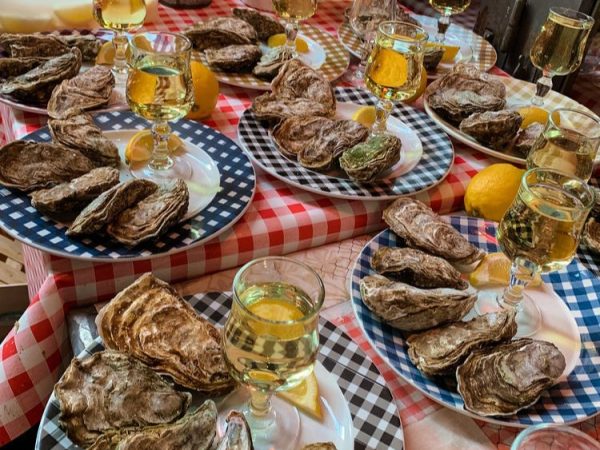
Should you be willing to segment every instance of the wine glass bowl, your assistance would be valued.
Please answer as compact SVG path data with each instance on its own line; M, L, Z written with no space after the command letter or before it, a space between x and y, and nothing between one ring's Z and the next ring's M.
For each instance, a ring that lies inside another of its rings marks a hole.
M438 21L438 31L435 40L441 44L443 44L445 40L445 35L450 24L450 19L451 15L462 13L470 6L471 0L429 0L430 6L440 14Z
M279 17L283 19L286 24L285 28L286 36L285 51L289 52L295 59L298 55L296 48L295 41L300 28L300 21L312 17L317 11L318 0L272 0L273 7Z

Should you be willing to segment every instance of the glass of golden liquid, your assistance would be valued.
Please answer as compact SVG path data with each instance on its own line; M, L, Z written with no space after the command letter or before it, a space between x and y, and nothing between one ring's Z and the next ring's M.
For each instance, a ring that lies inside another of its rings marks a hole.
M252 431L254 446L256 450L269 449L285 450L297 448L297 443L300 433L300 418L296 408L273 396L274 392L290 389L301 383L313 370L319 346L318 319L325 293L322 281L318 274L305 264L283 257L266 257L249 262L238 271L233 282L233 304L223 332L223 345L226 363L233 378L243 386L226 398L220 410L223 418L233 408L244 413Z
M435 38L437 42L443 43L445 40L445 35L450 24L450 16L461 13L465 11L470 6L471 0L429 0L429 3L433 9L440 13L440 17L438 19L438 32Z
M278 16L282 18L286 23L286 42L285 46L287 51L291 53L294 58L298 56L295 43L300 27L300 21L312 17L317 11L318 0L272 0L273 6Z
M573 175L586 181L590 180L593 170L593 166L600 144L600 119L585 112L573 109L559 108L550 113L544 130L532 147L527 158L527 168L543 167L556 169Z
M185 159L169 155L168 140L171 132L168 122L184 117L193 106L193 91L190 66L192 44L184 35L166 32L146 32L135 35L130 41L131 53L129 60L129 72L126 89L126 95L129 106L134 113L152 122L153 150L151 159L148 164L131 166L130 170L135 177L152 179L160 182L169 179L178 178L189 180L192 176L192 167Z
M594 23L594 19L587 15L571 9L559 7L551 7L547 18L535 40L530 51L530 57L534 66L541 71L543 76L536 81L536 94L532 99L532 104L539 106L543 105L545 95L552 89L552 77L556 75L562 76L574 72L581 65L587 40Z
M101 27L114 31L113 44L115 49L115 53L113 67L113 73L118 77L122 77L127 74L126 53L128 42L125 33L131 33L138 30L143 26L146 15L146 8L144 0L93 0L93 10L94 18Z
M365 73L365 83L367 87L378 99L376 107L376 121L373 126L372 135L380 135L387 133L387 120L393 107L392 101L401 101L415 95L420 84L421 78L421 67L423 60L423 54L428 35L423 28L410 23L395 21L385 21L380 23L372 52L369 56Z

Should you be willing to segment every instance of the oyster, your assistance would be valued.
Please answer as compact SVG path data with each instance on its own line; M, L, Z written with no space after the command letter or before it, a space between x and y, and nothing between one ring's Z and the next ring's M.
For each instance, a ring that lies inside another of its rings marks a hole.
M330 442L321 442L317 443L309 444L303 447L302 450L337 450L337 449L334 443Z
M485 145L498 150L506 149L507 145L512 141L517 134L523 119L519 113L508 110L503 110L499 111L489 111L481 113L475 113L463 120L460 124L460 130L475 138L479 142Z
M74 179L69 182L60 184L52 188L34 191L31 196L31 202L34 207L42 213L60 220L67 220L71 218L99 195L103 192L119 183L119 170L114 168L104 167L94 169L80 177Z
M169 424L146 427L139 429L127 429L107 432L98 438L88 450L145 450L149 449L176 450L211 450L216 439L217 421L217 408L213 401L207 400L195 411L186 415L173 423Z
M366 142L358 144L344 152L339 160L340 166L353 181L367 183L372 181L380 174L390 168L400 160L401 141L397 137L390 135L370 137Z
M414 331L425 330L446 323L461 320L473 306L477 298L477 291L472 288L461 290L449 288L422 289L400 282L396 282L380 275L365 276L360 282L360 289L362 300L369 309L392 327L405 331Z
M186 184L183 180L179 179L162 185L155 193L148 196L136 204L125 210L117 216L113 222L108 225L107 234L117 241L128 246L134 246L151 239L155 239L181 220L187 212L189 201L189 192Z
M283 65L288 61L292 59L293 55L285 46L281 46L270 49L262 56L260 60L255 66L252 72L256 77L267 80L271 80L276 77Z
M564 357L555 345L548 342L523 338L501 345L474 351L457 370L457 388L464 401L467 410L483 416L496 416L511 415L536 403L543 391L552 386L563 372L566 365Z
M265 93L255 98L252 107L255 116L260 120L271 122L277 122L288 117L309 116L317 116L330 117L335 114L327 107L311 99L304 98L292 99L278 99L273 93Z
M18 58L29 57L53 57L62 55L68 52L70 48L77 47L81 53L83 62L94 62L102 44L101 40L92 35L68 35L44 34L14 34L4 33L0 35L0 45L10 56Z
M426 205L417 200L403 197L396 200L383 211L383 218L390 228L411 247L416 248L447 260L459 270L463 272L472 271L485 255L484 251L474 246L450 224L444 221Z
M77 217L65 233L70 236L90 235L99 231L114 220L121 212L135 205L143 199L152 194L158 189L158 185L148 180L142 179L132 179L125 182L121 183L106 191L88 205Z
M39 189L51 187L78 177L87 173L94 168L94 163L78 151L56 144L44 142L26 141L19 140L8 144L0 149L0 185L21 190L27 192Z
M228 415L227 420L227 426L224 438L223 439L216 450L254 450L250 428L243 414L237 411L231 411Z
M58 38L65 43L69 47L75 47L79 49L82 55L82 61L87 62L94 62L104 42L93 35L89 34L87 35L62 35Z
M125 427L164 424L174 421L185 413L191 401L191 394L177 391L152 370L141 362L123 353L107 350L95 354L83 360L74 358L54 390L60 406L59 423L72 441L81 446L88 446L104 432Z
M317 135L321 129L329 127L335 120L319 116L293 116L283 120L272 129L272 138L280 152L285 156L296 159L301 150L309 145Z
M53 88L62 81L74 77L79 72L81 65L81 52L77 49L72 49L67 53L50 59L42 64L27 72L11 79L5 82L0 85L0 94L9 96L19 101L32 104L45 104L49 99Z
M514 311L501 311L478 316L467 322L456 322L409 336L406 342L408 346L408 353L411 360L416 367L426 375L431 376L443 375L452 373L474 350L496 344L510 341L517 331Z
M250 24L243 20L232 17L217 17L198 23L185 31L186 36L190 39L195 49L200 50L204 50L210 48L220 48L232 45L239 45L254 44L258 39L256 31Z
M283 33L285 32L285 27L274 18L265 14L262 14L255 10L250 8L235 7L232 11L234 16L249 23L255 30L259 40L266 41L271 35Z
M542 133L545 128L543 124L539 123L533 123L526 128L521 130L518 134L513 148L518 155L524 158L526 158L533 145L537 139Z
M480 71L476 66L468 64L459 63L455 65L452 70L436 80L429 85L426 90L426 96L430 96L438 92L451 88L461 91L470 91L479 94L487 94L502 99L506 99L506 87L499 79L485 72Z
M209 49L205 50L206 58L208 65L217 70L229 72L242 72L251 71L263 54L257 45L231 45L226 47L215 49Z
M126 352L137 358L159 372L168 374L177 384L205 393L217 395L222 394L232 389L234 384L226 368L221 346L221 334L219 330L197 314L190 304L183 300L171 286L155 277L151 273L147 273L121 292L102 308L97 317L96 324L106 347Z
M0 58L0 80L9 78L21 75L39 66L48 60L46 59L48 58L36 57L16 58L9 57L5 58Z
M417 287L426 288L439 288L443 287L459 289L467 289L469 284L461 278L461 273L445 260L428 254L416 249L408 248L399 248L379 247L371 257L371 267L380 274L385 275Z
M76 149L86 156L99 167L106 166L110 166L118 168L120 165L120 159L117 146L109 139L103 135L102 131L96 124L91 116L86 114L80 114L64 119L48 119L48 126L54 141L65 146Z
M582 240L589 250L597 254L600 254L600 223L597 222L595 218L591 218L586 222L582 236Z
M57 87L53 91L47 106L49 117L56 119L62 119L79 114L85 111L107 105L110 99L115 83L115 79L110 68L102 65L98 65L91 68L83 73L63 82Z

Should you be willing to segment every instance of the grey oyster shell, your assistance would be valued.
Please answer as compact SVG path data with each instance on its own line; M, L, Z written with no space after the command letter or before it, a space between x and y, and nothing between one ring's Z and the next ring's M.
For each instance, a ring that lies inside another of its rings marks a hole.
M419 249L428 253L445 259L462 272L472 271L485 255L485 251L474 246L450 224L444 221L426 205L418 200L407 198L399 198L386 208L383 213L383 218L390 228L411 247Z
M209 49L205 50L205 54L208 65L214 69L227 72L247 72L252 70L263 54L257 45L232 45L218 49Z
M514 138L518 132L523 119L521 115L515 111L505 110L499 111L489 111L481 113L475 113L463 120L460 124L460 130L465 133L475 138L478 142L497 150L506 150L507 146Z
M134 246L146 241L157 238L182 219L187 212L189 203L189 192L186 184L183 180L179 179L164 184L155 192L121 213L107 227L107 234L118 242L128 246Z
M586 223L583 231L582 240L589 250L597 254L600 254L600 223L597 222L595 218L590 218Z
M96 124L93 118L87 114L81 114L65 119L48 119L48 126L54 141L65 146L76 149L86 156L95 164L100 167L105 166L109 166L117 168L120 166L120 158L117 146L109 139L103 135L102 131Z
M258 39L257 33L253 27L245 21L234 17L217 17L198 23L185 31L185 35L190 39L195 49L200 50L204 50L210 48L220 48L232 45L239 45L254 44Z
M453 373L456 369L474 350L509 341L513 338L517 331L514 311L505 310L478 316L467 322L455 322L423 332L409 336L406 342L408 346L408 354L414 365L423 373L428 376L435 376Z
M65 35L57 36L69 47L75 47L79 49L82 55L82 61L87 62L94 62L103 44L103 41L93 35L87 34L89 35Z
M200 407L173 423L140 428L118 430L108 432L98 438L88 450L145 450L149 449L176 450L210 450L216 440L217 424L217 408L212 400L206 400Z
M114 168L104 167L100 167L92 170L86 174L65 183L60 184L52 188L35 191L31 194L31 201L33 206L42 213L62 221L72 219L74 214L78 214L82 209L103 192L118 184L119 180L119 170Z
M0 185L26 192L51 187L76 178L89 172L95 167L92 161L76 150L52 143L19 140L8 144L0 149Z
M82 55L82 60L86 62L93 62L103 44L101 40L92 35L67 35L45 34L18 34L2 33L0 36L0 47L4 49L11 57L19 58L28 57L53 57L62 55L68 52L73 47L78 48Z
M7 57L5 58L0 58L0 80L6 79L21 75L37 67L46 62L49 58L37 57L29 57L17 58Z
M513 147L514 151L521 157L526 158L533 145L537 139L542 133L545 127L542 123L531 123L527 128L523 129L518 133L517 138Z
M464 401L466 410L484 416L504 416L513 414L536 403L543 391L554 385L563 372L566 365L564 357L555 345L548 342L523 338L501 345L474 351L457 370L457 388Z
M131 179L115 186L102 194L88 205L76 218L66 232L67 235L72 236L91 235L101 230L110 223L123 211L135 205L140 201L158 190L158 185L148 180L142 179Z
M184 414L191 402L191 395L186 392L179 392L151 369L139 361L123 353L107 350L92 355L82 360L74 358L62 377L55 387L54 391L60 405L59 423L72 441L81 446L86 447L94 442L102 433L127 427L163 424L176 420Z
M461 273L445 260L428 254L416 249L408 248L401 248L379 247L371 257L371 267L378 273L420 288L439 288L444 287L458 289L467 289L469 284L461 278Z
M320 116L302 116L298 117L290 117L283 120L272 129L272 138L280 152L284 155L290 158L296 159L301 150L309 145L321 130L330 126L335 120Z
M330 442L321 442L317 443L309 444L303 447L302 450L337 450L337 448L334 443Z
M270 80L277 76L282 66L288 61L292 59L293 53L284 46L280 46L268 50L261 58L252 71L253 75L261 79Z
M179 385L211 395L219 395L229 391L235 386L226 367L221 344L221 332L207 320L198 315L192 306L178 295L174 288L148 272L115 296L110 302L101 309L96 319L98 330L106 347L125 352L147 364L154 370L168 375Z
M234 16L249 23L255 30L259 40L266 41L271 35L283 33L285 32L285 27L274 18L250 8L235 7L232 11Z
M358 144L344 152L340 158L339 162L341 167L351 179L357 182L366 183L373 181L377 176L393 166L400 160L401 142L396 136L389 135L371 137L365 142Z
M28 104L46 104L50 97L54 87L64 80L74 77L79 72L81 65L81 52L74 48L67 53L50 59L42 64L25 73L0 84L0 94L7 96Z
M243 414L237 411L231 411L228 415L226 420L227 424L225 435L216 450L254 450L250 428Z
M362 300L369 309L386 323L393 327L403 331L419 331L435 327L445 323L461 320L473 306L477 298L477 291L472 288L461 290L449 288L422 289L400 282L396 282L380 275L365 276L360 282L360 289Z

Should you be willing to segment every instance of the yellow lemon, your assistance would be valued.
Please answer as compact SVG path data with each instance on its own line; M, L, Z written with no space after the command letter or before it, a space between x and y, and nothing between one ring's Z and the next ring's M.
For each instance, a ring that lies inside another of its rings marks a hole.
M272 48L281 46L285 44L287 39L285 33L275 34L270 36L267 41L267 45ZM306 41L299 37L297 37L295 42L296 50L300 53L308 53L310 50L308 45Z
M289 402L305 413L321 421L323 417L319 396L318 382L314 372L313 372L295 388L285 391L278 392L277 395L281 398Z
M410 103L417 100L424 92L427 86L427 72L424 66L422 64L421 69L421 77L419 86L415 94L412 96L403 101L409 103Z
M63 23L73 27L79 27L87 25L93 20L93 9L89 0L63 0L59 2L55 2L53 7L54 13Z
M407 79L408 62L404 55L387 48L382 48L377 53L374 60L371 64L369 69L368 76L373 82L379 85L387 87L400 87L406 83Z
M508 286L510 281L510 274L511 262L507 256L500 252L487 254L478 266L469 276L469 282L475 287L479 288L489 286ZM530 283L530 286L535 287L542 284L541 276L537 274Z
M443 63L452 63L456 57L460 49L459 46L444 44L440 44L435 42L427 42L426 45L428 47L443 47L444 51L441 61Z
M489 220L499 221L511 204L518 190L524 170L516 167L510 164L502 163L490 165L474 176L467 187L464 199L465 210L469 215L477 217L482 217Z
M364 106L355 111L351 119L363 125L368 128L372 126L376 119L376 108L373 106Z
M150 130L143 130L136 133L129 141L125 150L125 158L127 162L138 162L145 161L151 158L153 145L153 138ZM184 142L176 134L171 134L168 141L168 147L170 152L176 152L185 148Z
M262 321L254 320L250 319L250 325L258 335L268 335L275 336L284 340L296 339L303 336L305 333L303 324L298 323L284 323L287 321L292 321L300 319L304 316L303 312L294 304L277 298L263 298L247 306L249 311L260 318L265 319L274 323L266 323Z
M217 78L211 70L198 61L192 61L190 65L194 92L194 103L190 111L186 117L189 119L201 119L210 116L217 103L219 94L219 84Z
M549 115L548 111L542 108L537 106L532 105L518 109L517 112L522 116L523 120L521 126L522 130L526 128L533 123L537 123L546 124ZM557 125L560 125L560 118L558 114L553 117L554 121Z

